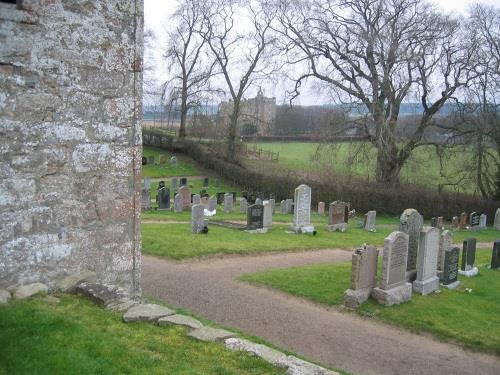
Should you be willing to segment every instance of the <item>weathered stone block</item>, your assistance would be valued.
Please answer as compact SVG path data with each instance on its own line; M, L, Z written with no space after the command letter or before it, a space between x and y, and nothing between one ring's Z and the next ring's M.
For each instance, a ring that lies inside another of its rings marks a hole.
M158 321L159 326L171 324L182 325L190 328L197 329L203 327L203 324L199 321L191 317L184 315L178 314L174 314L176 315L172 315L160 318Z
M188 335L202 341L220 341L232 337L236 336L236 334L227 330L208 327L205 326L198 329L191 331Z
M20 300L28 298L38 294L45 293L49 292L48 291L48 287L44 284L40 283L35 283L31 284L25 285L16 288L13 294L14 298Z
M153 304L140 304L130 308L124 315L123 318L124 322L145 321L157 321L158 319L166 316L175 314L175 311L159 305Z
M56 284L56 290L66 293L71 293L75 291L76 286L83 282L95 282L97 277L95 273L90 271L82 271L82 272L70 275L60 280Z
M11 293L8 291L4 289L0 289L0 305L9 303L9 302L11 298Z

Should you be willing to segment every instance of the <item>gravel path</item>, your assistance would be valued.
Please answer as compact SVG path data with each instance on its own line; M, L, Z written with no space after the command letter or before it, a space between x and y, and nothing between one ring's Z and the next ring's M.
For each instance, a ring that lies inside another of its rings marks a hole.
M252 256L238 256L178 263L149 256L143 256L142 282L143 292L179 307L186 308L198 315L228 327L232 327L262 338L281 347L328 366L344 369L355 374L485 374L500 374L500 359L493 356L466 351L455 345L442 343L426 335L418 335L352 314L325 307L276 291L252 286L235 280L240 274L260 271L272 268L285 268L310 264L344 261L351 259L351 252L333 249L306 252Z

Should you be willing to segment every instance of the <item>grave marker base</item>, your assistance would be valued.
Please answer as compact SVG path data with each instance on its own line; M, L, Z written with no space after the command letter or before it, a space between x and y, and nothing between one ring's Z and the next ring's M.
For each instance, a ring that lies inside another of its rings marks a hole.
M472 269L464 271L462 270L458 270L459 274L468 277L472 277L476 276L479 272L477 267L473 267Z
M379 288L374 288L371 295L379 303L385 306L391 306L396 304L400 304L406 302L411 299L412 293L412 283L406 283L397 287L386 290Z
M294 232L299 234L304 233L313 233L315 229L313 225L305 225L307 226L302 226L298 227L292 226L291 229Z
M325 229L331 232L338 231L344 232L347 230L348 226L348 224L346 223L341 223L339 224L327 225Z
M413 283L413 291L423 295L427 295L439 289L439 277L435 276L428 279L421 281L416 279Z
M267 233L268 228L259 228L261 229L249 230L245 230L245 232L252 234L262 234Z
M344 294L343 299L343 305L349 308L354 309L358 307L368 299L371 293L371 289L358 289L360 290L347 289Z
M446 284L441 284L440 283L441 287L446 288L451 290L455 289L460 285L460 281L455 281L457 282L454 282L450 284L444 285Z

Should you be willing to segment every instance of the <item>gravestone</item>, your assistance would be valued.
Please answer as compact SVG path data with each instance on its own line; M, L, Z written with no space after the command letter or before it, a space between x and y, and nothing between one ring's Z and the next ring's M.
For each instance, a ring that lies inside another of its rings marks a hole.
M249 195L248 191L244 190L243 192L242 190L242 197L246 199L248 203Z
M272 217L273 215L272 210L272 206L271 201L267 200L263 202L263 227L266 228L270 228L272 225Z
M224 196L224 204L223 209L225 213L229 213L233 211L233 195L230 193L226 193Z
M262 199L260 198L256 198L255 200L255 204L258 205L263 205Z
M177 161L178 163L176 156L172 156L170 159L170 162L171 166L177 166Z
M311 188L304 184L300 184L295 190L294 200L295 204L294 211L294 217L292 226L292 230L297 233L314 233L314 227L311 223Z
M246 213L247 211L248 206L248 202L247 202L246 198L242 197L240 200L240 213Z
M249 231L261 231L264 229L263 226L263 219L264 209L262 205L255 204L249 206L247 212L247 225L246 230Z
M319 202L318 205L318 214L323 215L325 214L325 202Z
M229 192L230 195L231 193L233 201L233 206L236 202L237 196L237 192Z
M148 165L153 165L155 164L155 160L154 156L149 156L148 159Z
M480 221L480 214L476 213L477 212L472 212L469 217L469 226L471 230L475 230L479 229Z
M143 166L148 164L148 162L147 157L143 156L142 159L142 164Z
M294 203L293 199L289 198L290 199L286 199L286 206L287 214L292 214L294 211Z
M413 291L425 295L432 293L439 289L439 279L437 276L437 263L440 239L440 232L438 228L432 227L424 227L420 233L419 246L417 261L417 275L416 279L413 283Z
M376 222L376 211L369 211L365 214L364 223L364 229L371 232L375 232L376 230L375 226Z
M171 181L171 188L175 190L176 188L177 190L178 184L178 179L176 178L172 178Z
M273 216L275 213L275 206L276 206L275 202L275 198L270 198L269 201L271 205L272 211Z
M407 281L413 281L416 276L416 270L418 249L420 232L423 226L423 217L419 214L417 210L409 208L405 210L402 214L400 218L400 222L399 227L400 231L408 234L409 238L408 250L407 265Z
M463 241L463 245L461 267L458 273L468 277L472 277L478 275L478 269L475 265L476 242L476 238L470 238Z
M437 268L440 272L444 270L445 252L452 248L453 242L453 234L450 230L446 230L441 233L440 238L438 257L437 264ZM439 273L438 271L438 275L439 277Z
M161 210L165 210L170 209L170 192L169 188L165 187L164 181L160 181L159 186L157 191L157 195L158 209Z
M166 156L164 154L160 154L159 157L159 163L160 165L164 165L166 162Z
M282 200L280 203L280 212L281 214L285 214L287 213L286 200Z
M384 239L384 245L382 267L380 286L373 289L371 296L381 304L388 306L405 302L411 299L412 291L412 284L406 281L407 260L408 252L409 238L408 234L401 232L394 232Z
M441 216L440 215L437 219L437 225L436 227L441 230L444 228L444 218Z
M346 204L344 208L344 222L347 224L349 220L351 211L350 210L350 203L346 203Z
M150 190L148 189L143 188L141 192L141 209L142 211L146 211L151 210L151 199Z
M436 217L432 217L431 220L431 227L437 228L437 219Z
M455 289L460 283L458 280L458 269L460 248L456 247L451 247L447 249L444 255L443 270L440 274L440 281L442 286L451 289Z
M492 252L491 265L490 264L491 269L500 269L500 240L496 240L494 243Z
M179 183L180 187L187 186L188 182L188 179L184 177L182 177L181 179L180 177L180 181Z
M460 215L459 222L459 226L461 230L466 229L467 225L467 214L466 212L462 212Z
M144 189L149 190L151 190L151 184L152 182L150 177L145 177L143 181Z
M209 178L207 177L206 176L203 180L203 187L208 187L209 185Z
M216 194L217 200L217 204L222 205L224 202L224 198L226 193L224 192L217 192Z
M217 208L217 198L214 196L213 196L208 199L208 210L211 212L215 212Z
M499 207L496 211L494 221L494 229L498 231L500 231L500 209Z
M183 210L192 208L191 207L191 193L192 195L191 189L186 186L181 186L178 190L178 195L179 193L182 198Z
M192 197L192 203L193 205L197 205L201 204L201 196L198 194L194 194Z
M340 201L335 201L329 205L329 221L326 227L327 231L335 231L339 230L343 232L347 229L346 214L346 210L348 214L348 207L347 203Z
M487 225L487 215L483 214L481 214L480 217L479 227L482 229L486 229Z
M178 193L176 193L174 199L174 212L179 213L183 211L183 201L182 196Z
M352 308L356 308L367 300L376 284L378 251L375 246L364 245L362 248L356 249L352 255L351 288L345 291L343 298L343 304L347 307Z
M458 216L453 216L452 221L452 226L454 229L458 229L460 225L459 218Z
M193 204L191 208L192 216L192 233L199 234L197 233L202 233L205 226L204 213L204 208L202 204Z

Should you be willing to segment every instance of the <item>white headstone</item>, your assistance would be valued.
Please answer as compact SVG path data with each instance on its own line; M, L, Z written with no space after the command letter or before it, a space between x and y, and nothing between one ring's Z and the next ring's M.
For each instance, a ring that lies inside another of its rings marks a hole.
M174 212L178 213L183 211L183 201L182 196L178 193L177 193L174 198Z
M495 230L500 231L500 208L499 208L496 210L494 222L494 226Z
M295 194L294 198L295 203L294 210L294 216L292 229L298 233L311 233L314 231L314 227L311 224L311 188L303 183L295 189Z
M437 263L440 239L440 232L438 228L430 227L424 227L420 233L417 266L417 275L416 279L413 283L413 291L425 295L429 294L435 291L439 288L439 279L437 276Z
M270 228L272 225L272 214L273 216L272 209L272 205L270 201L266 200L263 203L264 210L263 215L263 227L266 228Z
M226 193L224 196L224 212L228 213L233 211L233 195L230 193Z

